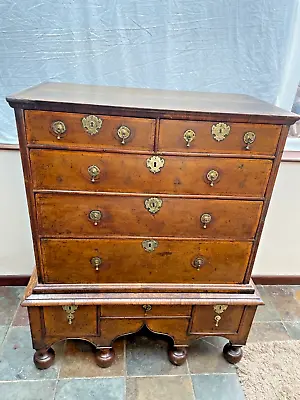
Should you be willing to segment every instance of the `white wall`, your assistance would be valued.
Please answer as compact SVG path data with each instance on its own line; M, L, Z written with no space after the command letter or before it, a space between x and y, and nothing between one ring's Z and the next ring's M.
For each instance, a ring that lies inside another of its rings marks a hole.
M299 240L300 218L300 162L282 162L276 183L254 269L254 275L300 275L300 244ZM10 150L0 150L0 185L1 190L0 201L0 275L29 275L33 268L34 262L28 214L19 152Z

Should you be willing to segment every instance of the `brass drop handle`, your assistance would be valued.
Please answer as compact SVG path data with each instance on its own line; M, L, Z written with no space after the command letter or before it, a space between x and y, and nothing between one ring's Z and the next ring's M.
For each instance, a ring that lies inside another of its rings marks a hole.
M55 135L58 140L59 140L65 135L66 131L66 126L63 121L57 120L59 121L54 121L51 125L51 129L52 131Z
M142 305L143 310L144 308L145 313L146 313L152 310L152 306L148 304L146 305Z
M90 211L89 215L89 219L92 221L95 226L97 226L99 221L101 220L102 216L102 214L100 210L94 210Z
M194 140L196 135L194 131L189 129L185 131L183 136L185 141L186 141L186 147L190 147L191 142Z
M200 220L203 226L203 229L206 229L208 224L211 222L212 218L211 214L207 213L203 213L200 218Z
M250 150L250 145L253 144L256 138L256 134L254 132L250 131L249 131L244 134L243 140L246 145L245 148L245 150Z
M100 169L99 167L95 165L92 165L88 167L88 173L90 176L92 184L93 183L95 182L96 178L98 178L100 173Z
M199 257L194 258L192 262L192 266L199 271L202 266L204 266L205 263L205 259L201 256L197 256Z
M213 170L213 169L209 171L206 176L207 179L210 183L210 185L212 188L218 179L219 177L219 172L215 170Z
M121 140L121 144L125 145L126 144L125 140L129 138L131 134L131 130L127 126L123 125L118 128L117 133L118 138Z
M100 257L96 256L94 257L92 257L90 261L90 262L95 269L97 271L98 271L100 266L102 263L102 261Z

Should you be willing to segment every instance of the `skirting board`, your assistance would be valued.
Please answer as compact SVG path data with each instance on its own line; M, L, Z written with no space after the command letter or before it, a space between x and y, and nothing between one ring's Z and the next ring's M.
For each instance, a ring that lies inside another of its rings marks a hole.
M267 275L260 276L253 276L252 278L255 284L260 285L300 285L300 275L281 275L277 276ZM25 286L29 283L30 276L26 275L0 275L0 286Z

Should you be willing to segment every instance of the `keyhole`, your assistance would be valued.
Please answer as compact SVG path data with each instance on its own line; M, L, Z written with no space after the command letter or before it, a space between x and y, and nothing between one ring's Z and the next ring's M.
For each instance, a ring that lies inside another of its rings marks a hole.
M94 125L94 122L92 121L91 120L90 125L93 129Z
M157 165L156 160L154 163L154 167L156 167L156 163Z
M149 249L151 249L152 245L150 242L148 245Z

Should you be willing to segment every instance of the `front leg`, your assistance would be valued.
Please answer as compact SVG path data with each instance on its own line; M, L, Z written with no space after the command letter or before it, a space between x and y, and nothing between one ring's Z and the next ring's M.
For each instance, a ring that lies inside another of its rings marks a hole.
M241 359L243 355L242 345L235 345L230 342L229 342L224 346L223 351L223 355L226 360L227 361L232 364L234 364L238 363Z

